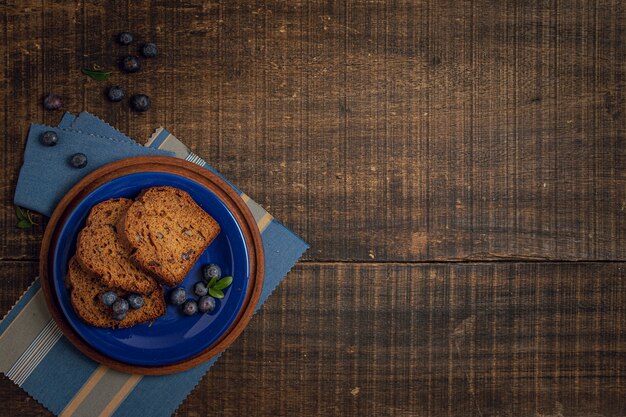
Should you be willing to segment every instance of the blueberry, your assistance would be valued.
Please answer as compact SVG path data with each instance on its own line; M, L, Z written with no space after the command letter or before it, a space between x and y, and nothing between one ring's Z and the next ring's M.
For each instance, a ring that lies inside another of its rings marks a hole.
M108 291L104 293L100 296L102 303L107 306L112 306L117 299L117 295L112 291Z
M208 290L206 285L204 282L198 281L194 286L194 293L198 296L204 296L207 294Z
M134 309L138 309L142 307L144 305L144 301L143 297L137 294L132 294L127 297L130 307Z
M121 87L117 86L111 86L108 90L107 95L108 99L113 102L118 102L122 100L125 96L124 90Z
M170 292L170 296L169 299L171 304L176 306L181 305L185 302L186 298L186 293L185 289L181 287L177 287Z
M113 318L116 320L121 321L125 319L127 315L127 312L124 312L120 313L113 313Z
M216 264L210 264L206 266L205 266L203 270L203 276L206 281L210 281L214 277L220 280L221 276L221 268Z
M139 112L143 112L147 111L150 107L151 105L151 101L149 97L143 94L136 94L138 95L134 95L131 99L131 105L134 110Z
M53 146L57 144L58 140L58 135L53 131L46 131L41 135L40 140L43 145L48 146Z
M198 308L202 313L212 312L215 308L216 303L214 298L210 296L205 295L200 298L198 302Z
M112 308L114 314L124 314L128 311L129 307L129 302L122 298L119 298L113 303Z
M183 313L186 315L191 316L197 313L198 311L198 305L196 301L192 299L188 299L184 304L183 307Z
M43 103L44 107L48 110L56 110L60 108L61 108L62 104L61 97L55 94L49 94L44 98Z
M125 72L130 73L134 73L140 70L141 66L141 64L139 58L135 56L127 56L122 59L121 65L121 69Z
M157 46L153 43L147 43L142 46L141 51L141 52L144 57L153 57L157 56L158 52Z
M123 45L129 45L133 43L134 42L134 38L132 34L128 32L123 32L118 35L118 42Z
M81 153L77 153L73 155L72 155L70 159L70 163L72 167L79 168L83 168L87 165L88 161L87 157L85 154Z

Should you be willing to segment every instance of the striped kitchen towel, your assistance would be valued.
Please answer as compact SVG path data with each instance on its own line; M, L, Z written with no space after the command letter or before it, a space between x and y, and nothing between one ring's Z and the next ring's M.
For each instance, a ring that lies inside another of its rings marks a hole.
M125 374L103 366L91 360L75 349L63 336L48 312L39 282L37 279L0 323L0 371L21 387L30 395L53 413L62 416L135 416L139 414L158 417L171 415L218 358L188 371L166 376L146 376ZM309 246L246 195L239 192L253 214L260 229L265 251L265 278L259 308ZM76 116L67 113L58 128L121 140L126 136L119 132L111 132L112 127L86 112ZM145 145L151 148L174 152L176 156L193 162L214 172L216 171L165 129L159 128Z

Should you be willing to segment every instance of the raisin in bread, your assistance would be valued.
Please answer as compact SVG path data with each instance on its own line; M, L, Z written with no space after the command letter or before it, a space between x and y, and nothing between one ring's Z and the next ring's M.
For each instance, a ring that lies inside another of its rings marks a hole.
M118 232L132 249L132 259L144 269L155 275L164 285L175 286L182 281L200 256L220 232L220 225L194 201L188 193L176 188L164 186L145 189L128 209L118 224Z
M80 232L77 241L76 258L83 268L97 276L105 286L123 289L130 292L142 294L150 294L159 287L157 281L143 270L137 267L130 259L130 248L120 239L115 227L126 211L132 205L132 200L121 198L104 201L93 207L87 219L85 228Z
M79 317L88 324L99 327L114 328L124 328L151 321L165 314L166 308L163 291L160 287L149 295L144 295L144 305L139 309L135 310L130 308L125 318L120 321L114 319L111 308L104 305L100 299L101 294L108 291L113 291L120 297L127 296L127 292L105 286L96 276L84 270L74 257L70 261L65 282L70 291L70 298L72 306Z

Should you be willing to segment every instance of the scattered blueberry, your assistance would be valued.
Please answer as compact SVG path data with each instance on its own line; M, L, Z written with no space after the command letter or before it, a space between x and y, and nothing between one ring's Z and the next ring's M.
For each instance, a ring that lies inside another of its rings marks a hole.
M115 313L113 314L113 318L116 320L121 321L125 319L127 315L127 312L123 312L121 313Z
M113 313L117 315L126 314L129 308L129 304L126 300L122 298L118 298L112 305Z
M143 112L147 111L150 107L151 105L151 101L149 97L143 94L136 94L138 95L134 95L131 99L131 105L134 110L139 112Z
M158 52L157 46L153 43L147 43L142 46L141 51L141 52L144 57L153 57L157 56Z
M177 287L170 292L170 297L169 297L171 305L177 305L175 306L181 305L185 302L186 298L186 293L185 289L181 287Z
M207 294L208 290L206 285L204 282L198 281L194 286L194 291L195 295L200 296L204 296Z
M200 298L198 302L198 308L202 313L212 312L215 308L216 303L214 298L210 296L206 295Z
M121 65L121 69L126 72L129 73L134 73L140 70L141 66L141 64L139 58L135 56L127 56L122 59Z
M221 277L221 268L216 264L210 264L206 266L205 266L203 270L203 276L206 281L208 281L215 277L215 278L220 279Z
M44 107L48 110L56 110L60 108L61 108L62 104L61 97L55 94L49 94L44 98L43 103Z
M134 309L138 309L142 307L144 304L144 298L137 294L132 294L127 297L130 307Z
M134 38L132 34L128 32L123 32L118 35L118 42L123 45L129 45L133 43L134 42Z
M121 87L117 86L111 86L108 90L107 95L108 99L113 102L118 102L122 100L125 96L124 90Z
M107 306L112 306L117 299L117 295L112 291L108 291L104 293L100 296L102 303Z
M85 154L81 153L77 153L73 155L72 155L70 159L70 163L73 167L78 168L83 168L87 165L88 161L87 157Z
M53 131L46 131L41 135L40 140L43 145L48 146L53 146L57 144L58 140L58 135Z
M197 313L198 311L198 305L196 301L192 299L186 300L183 306L183 313L186 315L191 316Z

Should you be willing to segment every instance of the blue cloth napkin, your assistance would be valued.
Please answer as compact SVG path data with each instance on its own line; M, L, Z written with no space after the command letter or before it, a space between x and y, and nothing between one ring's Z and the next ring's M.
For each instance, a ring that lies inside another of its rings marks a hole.
M88 125L80 125L95 134L89 134L71 129L57 128L32 123L28 135L24 156L24 160L18 179L14 199L16 205L50 216L59 201L71 188L78 181L91 172L113 161L130 157L153 155L173 156L172 152L143 147L137 143L119 135L115 138L99 135ZM80 170L69 165L69 159L76 153L84 153L88 159L88 165ZM41 143L40 138L43 132L52 131L58 135L58 143L54 146L46 146ZM106 128L103 133L109 133Z
M37 279L0 323L0 370L53 413L63 416L134 416L141 415L158 417L171 415L218 358L188 371L166 376L144 376L121 373L94 362L75 349L63 336L48 311ZM265 279L258 309L309 246L275 219L245 194L237 190L252 212L261 233L265 254ZM95 137L100 146L107 146L111 152L111 161L129 156L129 149L137 146L125 142L121 132L110 132L111 127L88 113L82 113L77 117L66 113L60 125L61 131L80 135L75 129L82 129L82 139ZM213 168L192 152L168 131L161 128L156 131L146 145L148 151L165 150L215 172ZM20 174L32 178L37 177L35 165L25 163ZM25 193L21 204L29 208L45 206L41 203L29 204L38 199ZM34 147L32 159L41 158L49 149ZM63 173L51 169L52 181ZM51 193L51 198L59 199L60 195ZM60 187L55 187L56 193L62 192ZM50 203L44 207L54 206Z

